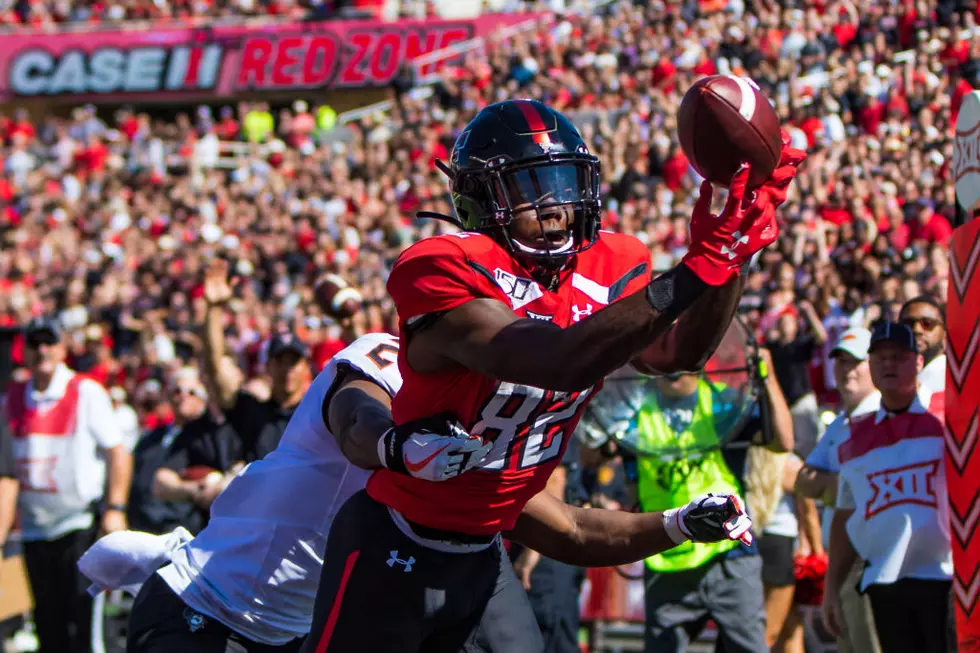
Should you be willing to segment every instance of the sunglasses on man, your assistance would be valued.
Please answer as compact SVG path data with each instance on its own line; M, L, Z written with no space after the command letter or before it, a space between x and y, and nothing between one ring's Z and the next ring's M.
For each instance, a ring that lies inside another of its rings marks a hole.
M922 317L908 317L900 320L901 323L910 327L910 328L914 329L916 325L921 325L926 331L930 331L936 328L943 323L939 320L934 318Z
M172 395L176 398L180 398L184 395L190 395L198 398L202 400L207 400L207 394L203 389L196 387L184 387L178 386L174 388Z

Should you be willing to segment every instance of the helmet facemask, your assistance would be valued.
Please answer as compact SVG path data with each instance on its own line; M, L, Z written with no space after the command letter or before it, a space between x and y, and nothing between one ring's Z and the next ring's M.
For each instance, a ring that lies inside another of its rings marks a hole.
M518 162L489 161L485 169L460 171L452 181L453 196L459 214L461 208L470 215L459 217L475 230L491 234L529 267L539 267L552 272L561 269L574 254L585 250L597 240L600 221L599 178L599 163L595 157L582 153L548 155ZM522 239L515 234L517 221L527 217L535 217L539 231L524 232ZM555 238L555 230L545 227L548 222L565 216L567 220L564 226L566 238Z

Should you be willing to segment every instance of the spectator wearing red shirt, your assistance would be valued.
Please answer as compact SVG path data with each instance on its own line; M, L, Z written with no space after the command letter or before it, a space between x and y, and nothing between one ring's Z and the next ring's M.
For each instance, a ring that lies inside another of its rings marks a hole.
M676 145L672 147L671 154L663 165L662 175L666 186L672 191L677 191L681 189L683 185L683 178L687 175L689 167L689 162L680 147Z
M918 210L913 221L909 227L909 237L911 241L923 240L930 244L936 243L946 246L952 234L952 228L948 220L943 216L935 212L935 204L930 200L921 198L918 202Z
M228 106L224 106L220 111L220 120L217 126L217 133L222 140L234 140L238 135L240 127L239 123L234 119L234 110Z
M890 243L895 250L900 251L904 250L910 244L910 228L905 222L904 217L901 211L895 210L889 214L889 228L887 231L887 236Z
M8 142L13 140L15 136L20 135L28 142L33 141L36 136L36 131L25 109L18 109L13 120L7 123L7 133L6 135Z

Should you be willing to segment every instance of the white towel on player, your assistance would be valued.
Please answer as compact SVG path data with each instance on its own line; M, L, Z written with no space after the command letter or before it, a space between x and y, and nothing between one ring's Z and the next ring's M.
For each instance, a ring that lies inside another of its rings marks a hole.
M174 552L192 539L192 535L183 527L179 527L170 533L159 535L135 531L121 531L109 534L101 538L88 549L78 561L78 569L93 583L88 590L93 596L100 592L121 589L135 596L145 581L158 569L171 561Z

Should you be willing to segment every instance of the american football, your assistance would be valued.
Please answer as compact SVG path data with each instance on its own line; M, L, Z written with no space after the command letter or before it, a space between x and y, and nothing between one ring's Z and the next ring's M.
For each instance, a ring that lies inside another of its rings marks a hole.
M204 481L209 484L220 481L223 475L220 471L211 467L204 465L193 465L186 468L181 475L182 479L190 481Z
M775 168L780 157L781 141L779 118L768 99L751 79L730 75L715 75L702 78L689 89L682 100L677 117L679 142L687 158L697 172L712 183L727 187L732 177L744 162L752 166L748 186L752 188L763 184Z
M324 313L335 319L343 319L351 317L361 309L363 302L362 296L358 290L350 285L341 276L334 274L324 274L316 283L314 287L314 295L319 306Z

